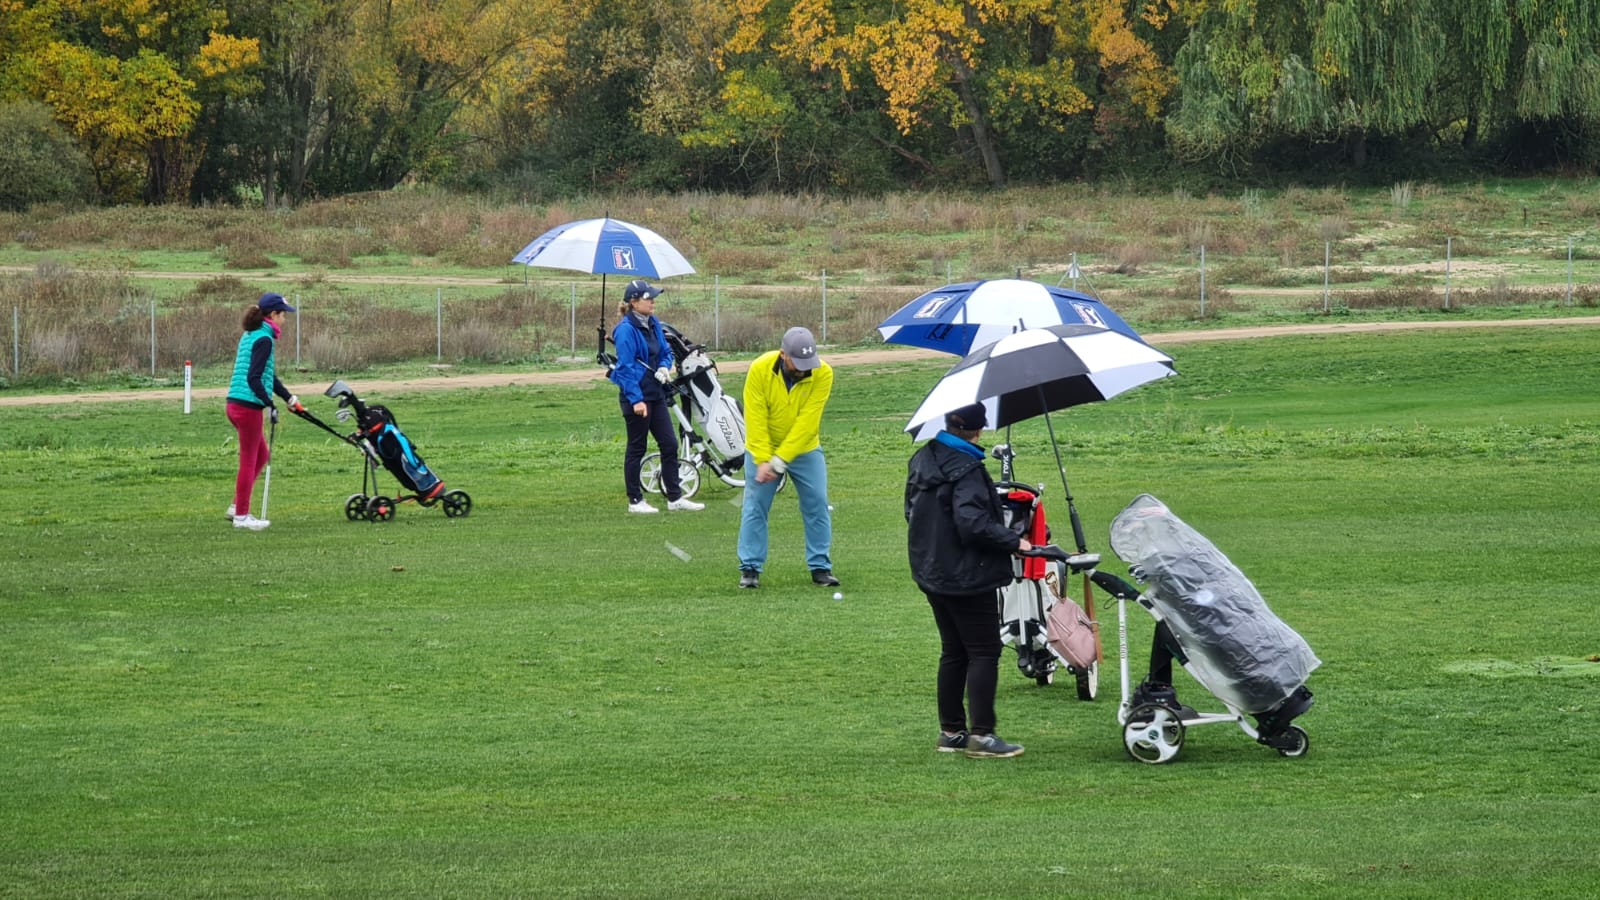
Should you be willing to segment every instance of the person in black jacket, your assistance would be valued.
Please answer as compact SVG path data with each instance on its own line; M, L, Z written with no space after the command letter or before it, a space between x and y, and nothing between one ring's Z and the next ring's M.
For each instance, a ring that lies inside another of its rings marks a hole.
M926 594L940 634L942 647L937 679L937 703L941 732L935 748L942 752L964 752L969 758L1017 757L1025 748L997 737L994 704L1001 644L997 590L1013 580L1012 553L1032 549L1028 541L1004 525L995 486L984 465L985 451L975 443L987 422L983 405L973 404L946 414L945 429L916 451L909 461L905 497L909 560L914 582Z

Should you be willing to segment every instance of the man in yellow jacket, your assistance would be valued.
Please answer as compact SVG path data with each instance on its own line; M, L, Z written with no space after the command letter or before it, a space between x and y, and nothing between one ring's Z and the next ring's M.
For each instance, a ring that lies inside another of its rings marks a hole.
M804 528L806 561L815 585L838 586L831 563L831 515L827 495L826 461L820 446L820 423L833 383L833 369L819 358L812 332L801 326L786 331L779 350L768 352L752 362L745 383L743 397L746 426L745 486L737 551L741 570L740 588L757 588L768 552L768 517L781 477L787 474L797 493Z

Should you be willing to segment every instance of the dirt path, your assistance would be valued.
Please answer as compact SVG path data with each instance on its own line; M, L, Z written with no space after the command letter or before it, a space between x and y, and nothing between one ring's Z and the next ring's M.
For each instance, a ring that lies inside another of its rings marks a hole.
M1600 326L1600 316L1473 321L1334 323L1186 331L1149 335L1149 342L1158 348L1197 342L1233 340L1289 335L1366 333L1437 329L1526 327L1558 325ZM363 395L390 395L404 392L469 388L569 384L580 384L604 380L604 375L597 366L589 365L568 370L452 375L400 380L361 381ZM70 394L0 395L0 406L17 406L183 399L181 389L84 392ZM827 361L836 367L939 358L952 359L948 354L913 348L886 346L881 348L824 354ZM719 372L744 373L749 361L718 362ZM212 399L225 395L224 388L206 388L193 391L194 399Z

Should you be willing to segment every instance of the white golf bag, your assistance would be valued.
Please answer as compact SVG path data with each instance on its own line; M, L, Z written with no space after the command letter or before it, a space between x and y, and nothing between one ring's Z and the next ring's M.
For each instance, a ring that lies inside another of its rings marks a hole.
M683 428L680 418L680 436L687 447L680 451L684 457L694 459L696 464L710 468L719 479L734 487L744 487L745 423L739 402L723 392L714 363L707 354L704 346L691 342L675 329L663 322L663 329L677 359L678 375L672 383L688 416L689 428Z

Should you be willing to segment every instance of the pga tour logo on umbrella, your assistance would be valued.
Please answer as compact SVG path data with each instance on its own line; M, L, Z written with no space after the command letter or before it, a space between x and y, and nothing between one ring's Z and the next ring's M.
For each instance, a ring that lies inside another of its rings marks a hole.
M636 269L634 248L624 245L612 245L610 249L613 265L617 270L632 271Z
M1081 318L1084 323L1095 326L1105 328L1109 327L1099 314L1093 307L1080 303L1073 303L1072 307Z
M929 299L927 303L920 308L912 315L913 319L935 318L940 314L941 310L956 298L948 295L941 295Z

